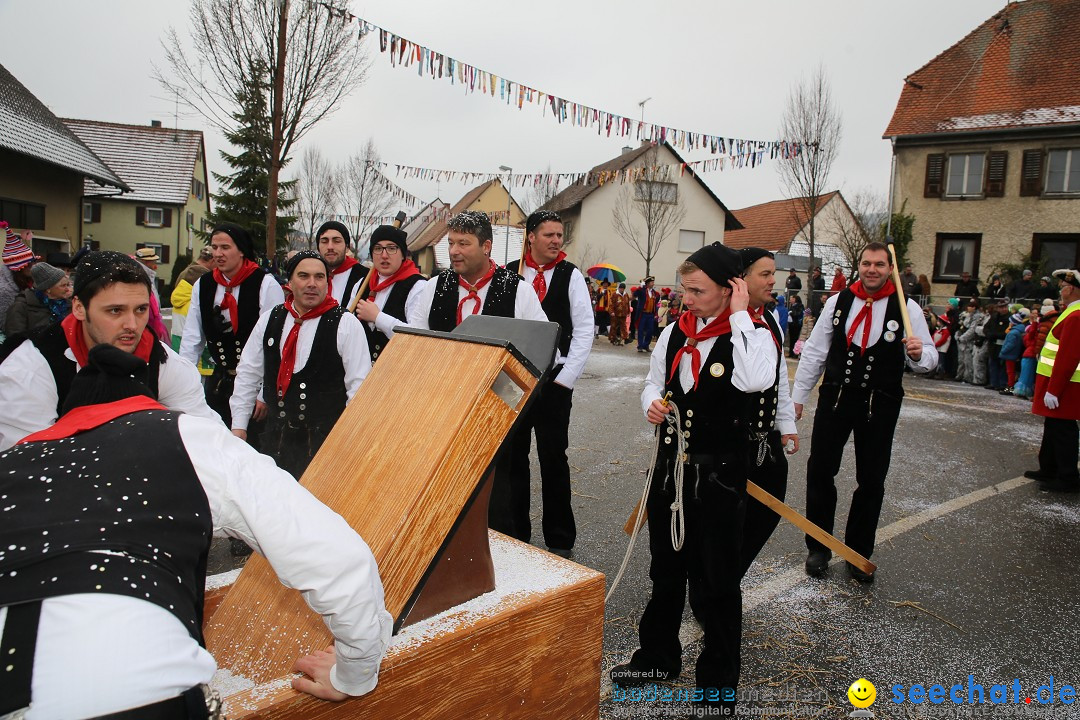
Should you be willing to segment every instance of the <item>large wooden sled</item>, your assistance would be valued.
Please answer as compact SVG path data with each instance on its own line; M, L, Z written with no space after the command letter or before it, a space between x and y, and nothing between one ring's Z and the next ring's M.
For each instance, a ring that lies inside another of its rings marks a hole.
M499 534L487 530L487 507L496 455L552 363L557 325L473 316L451 334L417 331L398 331L300 481L316 496L343 517L368 543L380 568L387 609L395 620L395 636L381 666L378 687L368 695L338 703L323 702L290 689L294 660L333 642L321 619L306 606L298 592L282 586L265 560L253 555L233 585L207 595L205 630L207 646L223 670L253 686L226 697L226 716L237 718L597 718L605 578L601 574Z

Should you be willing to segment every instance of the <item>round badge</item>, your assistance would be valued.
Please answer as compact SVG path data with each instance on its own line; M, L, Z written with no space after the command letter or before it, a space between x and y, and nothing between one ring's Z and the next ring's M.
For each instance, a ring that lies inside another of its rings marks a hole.
M710 366L710 374L714 377L722 377L725 371L724 366L720 363L715 363Z
M886 342L891 342L895 340L897 335L892 330L884 332L883 336Z
M889 320L886 324L887 329L891 331L895 331L899 329L899 324L894 320Z
M834 326L838 326L840 321L839 318L834 318L833 323Z
M268 346L273 346L275 341L274 338L269 338L267 341Z

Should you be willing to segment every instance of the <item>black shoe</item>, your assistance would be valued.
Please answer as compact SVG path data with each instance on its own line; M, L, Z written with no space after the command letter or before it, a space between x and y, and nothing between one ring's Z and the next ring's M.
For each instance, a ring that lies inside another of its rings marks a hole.
M239 540L234 538L230 538L230 552L233 557L243 557L250 556L253 551L251 547L246 544L243 540Z
M1045 492L1080 493L1080 481L1076 480L1064 480L1056 479L1041 480L1037 483L1040 491Z
M1039 470L1029 470L1023 472L1023 477L1034 480L1043 481L1051 481L1055 479L1054 476L1044 473Z
M676 677L678 673L672 673L656 668L644 668L632 662L615 666L610 672L611 683L623 687L634 687L659 682L666 682Z
M812 577L822 577L827 574L829 562L831 558L830 554L826 551L811 551L808 556L805 562L805 568L806 574Z
M866 573L849 562L847 562L846 565L848 573L850 577L860 583L866 584L870 584L874 582L875 577L875 573Z
M561 548L547 547L549 552L565 559L569 560L573 558L573 553L572 549L565 549Z

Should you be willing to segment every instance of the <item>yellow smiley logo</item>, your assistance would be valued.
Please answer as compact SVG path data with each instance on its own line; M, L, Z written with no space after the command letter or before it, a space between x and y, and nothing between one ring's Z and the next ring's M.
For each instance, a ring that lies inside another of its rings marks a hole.
M863 678L859 678L849 687L847 695L849 700L854 707L859 708L867 708L873 704L876 698L876 690L874 684Z

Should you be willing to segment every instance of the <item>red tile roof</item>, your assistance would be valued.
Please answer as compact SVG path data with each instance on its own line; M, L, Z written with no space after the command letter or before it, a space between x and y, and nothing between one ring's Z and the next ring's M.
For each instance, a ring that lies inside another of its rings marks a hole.
M788 246L808 220L800 199L783 199L732 211L744 228L726 231L724 235L724 245L736 249L744 247L758 247L774 252L782 252L787 250ZM821 196L817 211L817 215L838 192L834 191Z
M907 78L885 137L1055 125L1065 123L1080 124L1080 0L1028 0L1010 4Z

